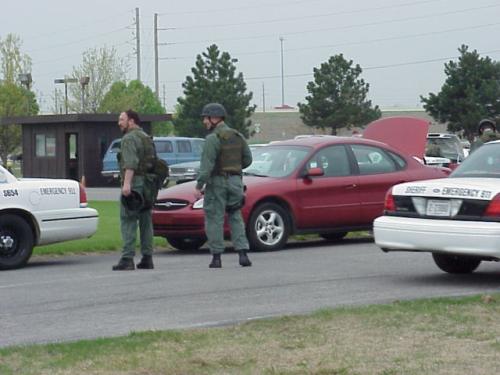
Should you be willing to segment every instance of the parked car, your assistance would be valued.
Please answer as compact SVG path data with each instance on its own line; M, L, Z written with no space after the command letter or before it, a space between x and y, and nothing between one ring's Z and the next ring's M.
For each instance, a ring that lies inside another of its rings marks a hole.
M441 270L451 273L469 273L474 271L483 260L500 260L500 141L496 141L484 145L472 154L447 178L413 182L396 185L388 192L385 202L384 215L374 221L375 243L385 251L411 251L431 253L436 264Z
M203 146L205 140L201 138L177 137L154 137L153 140L154 141L158 157L164 159L169 165L173 165L184 162L199 161L200 159ZM121 144L121 138L112 141L103 159L103 168L101 174L106 177L112 177L117 178L119 175L119 169L117 159L117 153L119 152Z
M0 165L0 269L4 270L22 267L27 263L32 253L34 246L43 245L88 237L96 233L98 221L98 212L94 209L87 207L87 200L85 190L77 181L61 179L18 179Z
M194 161L192 162L180 163L170 166L169 180L178 184L194 180L196 179L200 168L200 161ZM251 150L267 145L268 144L253 144L249 146Z
M399 182L442 177L449 173L449 169L432 168L424 165L415 159L412 154L404 154L405 146L412 148L419 142L412 137L393 137L400 142L398 149L377 141L355 137L310 137L273 143L253 150L254 162L245 170L243 179L246 191L246 202L242 210L251 249L256 250L273 250L282 248L287 242L289 235L297 233L317 233L329 240L342 239L348 232L371 229L373 220L382 214L385 194L390 187ZM153 209L153 223L155 236L164 236L170 244L179 250L196 249L202 246L206 240L204 228L203 199L195 200L195 181L161 190ZM426 127L420 134L422 139L420 154L422 158L427 131ZM225 234L230 235L226 224Z
M455 169L466 157L460 138L456 134L440 133L429 133L427 136L427 142L425 160L426 164L434 166L441 166L448 167L451 169Z

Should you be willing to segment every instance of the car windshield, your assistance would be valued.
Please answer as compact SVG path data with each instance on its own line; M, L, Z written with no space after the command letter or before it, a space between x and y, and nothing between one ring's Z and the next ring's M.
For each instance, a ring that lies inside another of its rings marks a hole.
M290 175L301 164L310 151L310 147L298 146L266 146L260 147L252 148L253 163L243 171L245 175L255 175L269 177L282 177Z
M426 156L438 157L442 157L447 158L453 161L457 161L457 159L463 160L465 157L461 145L453 138L428 138L427 141L426 152Z
M494 143L484 145L479 148L470 155L464 161L449 177L483 177L500 178L500 143Z

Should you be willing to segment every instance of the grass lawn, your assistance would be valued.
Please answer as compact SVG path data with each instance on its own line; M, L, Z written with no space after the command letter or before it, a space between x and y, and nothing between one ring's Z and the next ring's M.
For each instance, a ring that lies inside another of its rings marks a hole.
M0 375L123 374L201 374L206 375L215 374L324 375L328 374L345 375L374 374L378 375L465 374L485 374L492 375L500 373L500 295L457 298L444 298L402 302L364 307L351 307L321 310L307 316L291 316L273 319L258 320L239 325L225 327L133 333L126 337L79 341L73 343L40 345L0 349Z

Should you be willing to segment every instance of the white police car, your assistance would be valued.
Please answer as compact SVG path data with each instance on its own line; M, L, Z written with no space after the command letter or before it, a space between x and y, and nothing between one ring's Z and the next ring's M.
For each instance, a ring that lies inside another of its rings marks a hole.
M474 271L483 260L500 261L500 140L483 145L473 153L447 178L399 184L390 189L386 197L384 215L374 220L374 235L376 244L385 251L415 251L432 253L435 262L441 270L451 273L469 273Z
M87 207L86 192L77 181L61 179L18 179L0 165L0 269L12 269L24 266L30 257L35 246L89 237L97 231L98 213L95 209Z

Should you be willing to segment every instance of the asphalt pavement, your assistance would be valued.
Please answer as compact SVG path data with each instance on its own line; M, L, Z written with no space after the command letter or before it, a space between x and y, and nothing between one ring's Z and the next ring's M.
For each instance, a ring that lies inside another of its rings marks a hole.
M334 245L323 241L290 244L285 250L265 253L250 253L253 267L245 268L239 267L237 254L233 252L223 254L223 269L208 269L210 257L206 250L194 252L161 252L154 255L156 269L115 272L110 268L119 259L119 254L47 258L33 257L26 268L0 272L0 347L23 344L67 341L124 335L136 331L174 329L225 325L266 317L307 313L321 308L378 303L426 297L457 296L498 291L500 284L500 264L484 262L474 274L459 276L445 274L435 266L429 254L403 253L384 254L370 240L346 240Z

